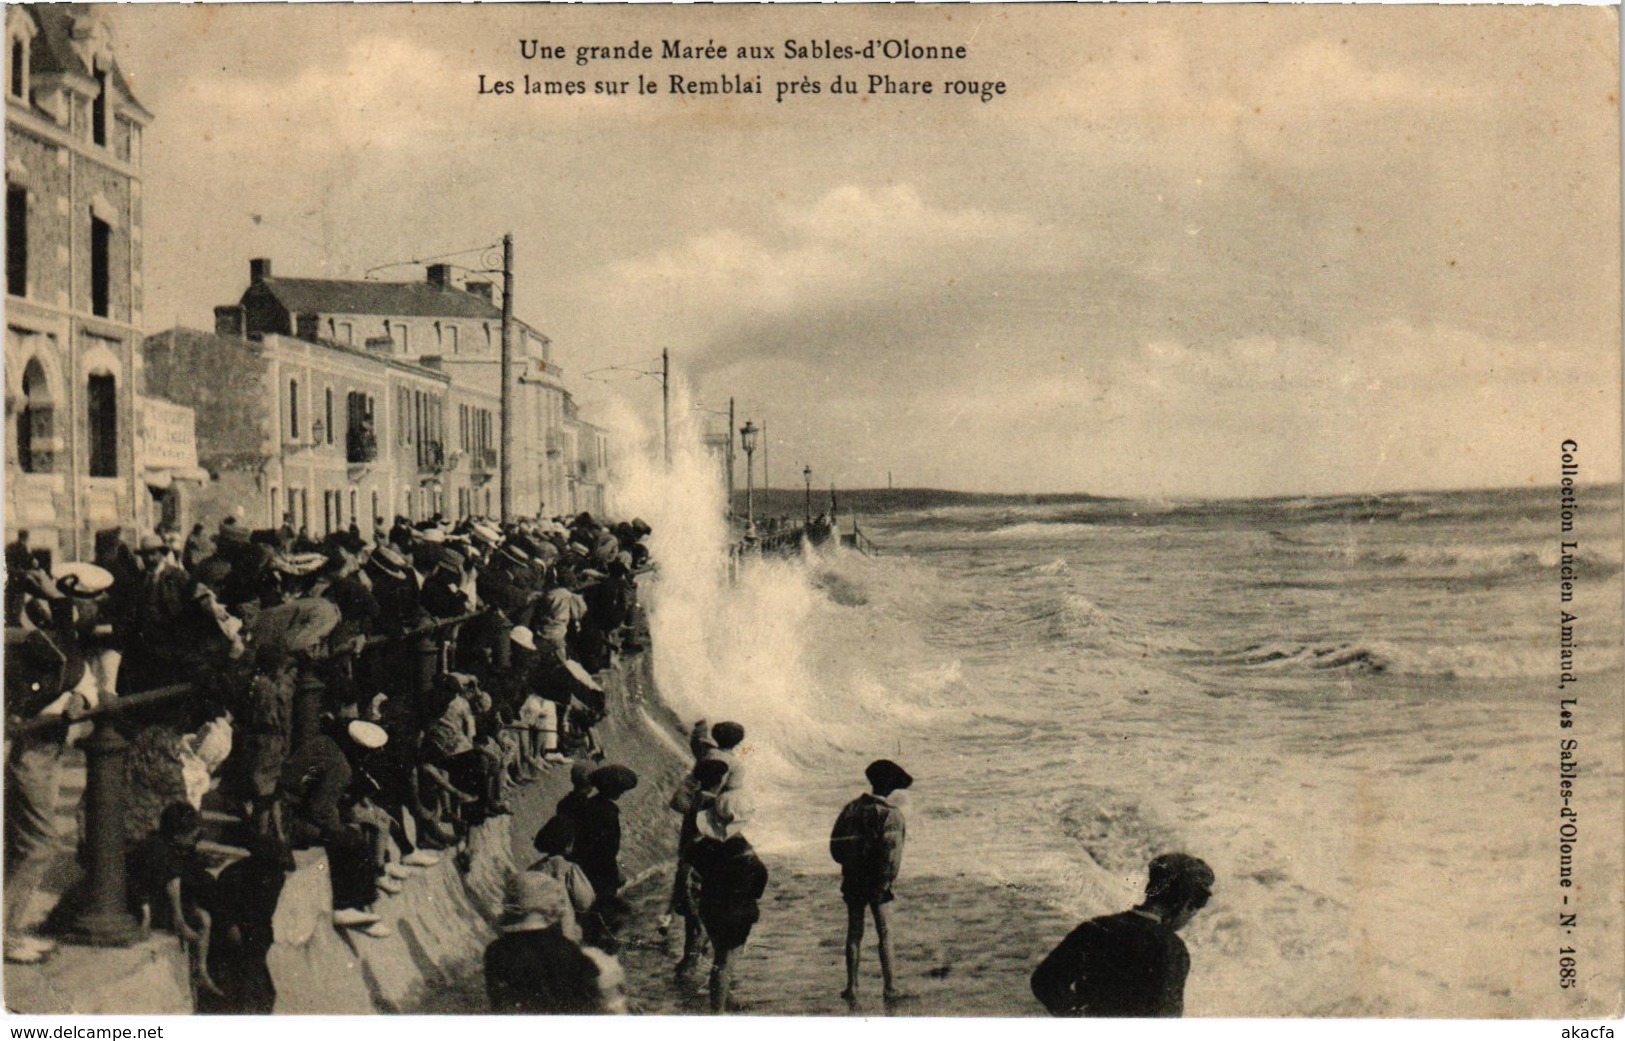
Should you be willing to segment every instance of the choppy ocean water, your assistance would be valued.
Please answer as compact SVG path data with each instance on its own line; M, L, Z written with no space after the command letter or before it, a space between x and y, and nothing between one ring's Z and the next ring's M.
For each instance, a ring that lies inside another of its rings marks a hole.
M661 690L684 714L745 722L748 782L760 806L751 834L776 873L754 944L741 967L741 997L770 1015L840 1013L842 911L824 841L836 811L862 787L862 766L879 755L898 759L916 775L895 925L914 1013L1037 1015L1025 974L1077 919L1131 904L1151 854L1178 848L1206 857L1220 875L1214 901L1185 932L1193 957L1186 1012L1206 1016L1570 1016L1586 1008L1558 986L1557 946L1577 940L1582 952L1581 994L1607 1008L1620 980L1621 550L1618 488L1587 492L1579 510L1577 623L1583 820L1578 936L1560 937L1557 855L1559 568L1557 497L1540 490L1214 503L1100 503L996 509L954 508L862 518L887 553L877 560L843 552L751 566L731 581L714 567L713 531L672 519L656 528L663 573L649 591ZM669 955L655 945L626 954L649 1011L698 1010L692 992L661 981Z

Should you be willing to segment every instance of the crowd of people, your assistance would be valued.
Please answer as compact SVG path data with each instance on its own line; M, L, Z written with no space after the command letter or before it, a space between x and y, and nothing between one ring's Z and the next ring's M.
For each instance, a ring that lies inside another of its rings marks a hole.
M251 531L229 517L214 533L153 531L131 545L116 530L98 533L94 562L53 565L21 535L7 550L5 695L10 723L59 716L60 725L14 728L6 763L5 959L37 963L53 949L28 910L60 843L56 815L64 754L90 725L73 721L93 710L116 710L119 697L184 684L173 696L107 715L127 738L124 832L131 911L187 942L201 1010L269 1012L275 995L264 967L272 916L295 849L321 847L330 865L335 926L379 938L391 931L373 906L381 895L401 891L417 870L459 852L474 825L508 811L509 788L573 759L584 764L603 758L592 728L606 710L596 675L639 643L636 575L651 567L643 521L607 524L586 515L500 525L483 519L376 522L370 542L355 526L315 542L291 527Z
M651 567L642 521L606 525L584 513L570 520L378 522L370 542L354 527L314 543L291 527L249 532L228 518L214 534L155 531L130 546L116 531L97 536L95 562L54 565L21 537L7 549L5 695L11 724L52 719L55 725L12 727L5 771L5 960L28 964L48 957L53 942L30 929L32 900L58 848L57 804L65 752L90 729L79 718L133 693L186 685L133 711L102 715L127 736L124 831L130 909L151 927L175 932L187 948L199 1011L270 1013L277 997L265 959L273 943L272 921L296 849L324 849L331 882L334 927L377 938L392 934L374 904L444 857L461 855L475 825L508 812L511 787L568 763L571 788L532 840L539 859L509 880L497 938L484 953L485 981L491 1011L537 1015L627 1012L625 977L615 958L632 911L623 896L621 798L640 783L634 770L606 760L592 729L607 709L596 675L641 642L635 576ZM746 834L756 813L740 752L746 729L735 721L699 721L688 734L693 763L667 804L679 816L676 869L660 933L682 921L678 981L692 983L709 951L708 999L713 1012L734 1010L734 980L770 877ZM1189 956L1177 933L1208 900L1215 876L1205 863L1183 853L1153 859L1143 903L1081 924L1036 969L1032 992L1053 1015L1180 1015ZM867 789L841 809L828 840L847 910L843 999L857 1005L865 929L874 922L885 1001L900 1000L890 912L907 833L899 798L914 780L899 764L881 758L866 769Z

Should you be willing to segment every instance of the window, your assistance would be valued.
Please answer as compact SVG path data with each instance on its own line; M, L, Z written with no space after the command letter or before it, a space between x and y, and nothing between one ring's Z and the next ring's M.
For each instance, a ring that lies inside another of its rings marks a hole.
M453 325L446 328L445 346L451 354L457 354L459 349L459 331L458 327Z
M91 222L91 297L92 313L100 317L108 317L110 310L111 267L110 249L111 243L111 226L106 222L92 215Z
M371 493L371 500L372 514L375 523L382 518L379 512L379 494L375 491Z
M325 391L325 423L324 440L327 445L332 445L334 441L333 428L334 424L333 419L334 412L333 405L333 391L329 386Z
M403 323L387 323L391 337L394 342L397 353L409 353L410 348L409 335L409 327Z
M299 388L297 380L289 380L289 439L296 441L301 437L299 406Z
M27 295L28 257L28 208L27 191L24 187L7 184L6 234L6 290L9 295L23 297Z
M111 374L97 374L89 377L87 398L89 427L89 477L116 477L118 473L118 445L116 380Z
M354 339L353 324L349 322L337 323L334 337L337 342L346 346L354 346Z
M359 527L358 500L358 494L356 490L351 489L349 495L349 505L351 521Z
M32 473L49 473L53 469L52 440L54 429L54 411L44 370L38 359L30 359L24 371L22 382L23 406L17 420L17 437L19 464L22 471Z
M26 43L21 37L13 37L10 50L10 94L16 98L26 100L26 71L28 60Z
M97 68L95 72L95 78L97 85L97 93L93 101L92 116L92 126L93 140L96 145L103 146L107 145L107 130L108 126L107 109L107 95L108 91L107 74L105 70Z

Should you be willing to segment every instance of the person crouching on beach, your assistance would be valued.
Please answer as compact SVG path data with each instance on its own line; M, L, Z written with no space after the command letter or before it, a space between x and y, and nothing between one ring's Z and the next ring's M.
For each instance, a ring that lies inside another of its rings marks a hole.
M1041 963L1030 978L1032 991L1054 1017L1180 1017L1183 1012L1183 992L1190 965L1188 950L1177 933L1208 902L1216 876L1201 859L1182 853L1165 853L1151 860L1144 902L1128 911L1092 919L1073 930Z
M848 910L846 945L847 986L841 996L849 1002L857 1001L858 979L866 910L874 917L885 997L888 1002L905 996L896 987L886 904L895 899L891 888L899 873L907 830L901 808L891 796L911 786L913 779L899 764L883 759L871 763L864 772L873 789L848 803L838 815L829 841L832 858L842 866L842 895Z
M713 948L713 967L710 979L710 1001L713 1012L728 1012L738 952L743 948L760 913L758 902L764 893L768 879L767 870L742 832L745 823L752 817L752 808L743 792L723 792L696 820L698 839L687 855L699 882L698 913Z

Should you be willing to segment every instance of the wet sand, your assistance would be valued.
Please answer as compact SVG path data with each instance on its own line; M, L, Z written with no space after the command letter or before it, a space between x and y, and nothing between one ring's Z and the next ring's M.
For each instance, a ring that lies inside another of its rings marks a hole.
M899 987L913 997L888 1007L881 999L881 979L872 925L866 932L859 1003L851 1009L839 995L845 984L844 956L845 908L839 894L839 875L792 872L778 858L766 857L771 882L761 904L762 917L737 965L735 995L742 1013L756 1015L1042 1016L1044 1011L1030 992L1027 980L1039 961L1077 922L1015 886L998 886L967 877L905 876L898 884L891 920ZM681 919L674 921L670 936L660 937L654 927L669 891L669 876L661 876L628 895L637 912L621 956L637 1011L654 1014L702 1014L709 1011L706 988L709 960L686 981L677 981L673 971L681 950Z

